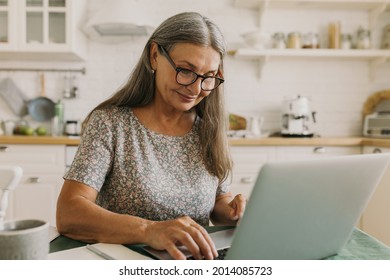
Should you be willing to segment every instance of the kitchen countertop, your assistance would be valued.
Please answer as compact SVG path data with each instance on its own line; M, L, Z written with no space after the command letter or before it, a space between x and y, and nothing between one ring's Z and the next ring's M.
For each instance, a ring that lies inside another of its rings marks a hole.
M46 145L64 145L75 146L79 145L80 141L80 137L56 136L30 136L18 135L14 135L12 136L0 136L0 144L24 144L29 145L27 144Z
M357 137L325 137L303 138L266 137L268 138L230 138L229 141L230 145L235 146L314 146L370 146L390 147L390 139ZM53 145L60 145L77 146L80 142L80 137L72 137L62 136L58 137L48 136L0 136L0 144L20 144Z

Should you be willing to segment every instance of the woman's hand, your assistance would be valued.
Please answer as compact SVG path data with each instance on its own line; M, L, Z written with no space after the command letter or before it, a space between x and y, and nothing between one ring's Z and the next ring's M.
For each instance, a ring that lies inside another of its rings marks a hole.
M186 259L185 255L176 247L181 245L185 246L191 253L195 259L214 259L218 254L214 244L207 232L203 227L198 224L188 216L184 216L173 220L150 223L147 227L146 232L146 243L152 247L159 250L166 250L173 258L178 260L182 259Z
M246 199L243 195L239 194L232 198L232 193L226 193L228 194L223 194L217 197L215 204L214 209L211 216L212 220L215 225L236 225L239 220L241 219L244 213L246 205Z

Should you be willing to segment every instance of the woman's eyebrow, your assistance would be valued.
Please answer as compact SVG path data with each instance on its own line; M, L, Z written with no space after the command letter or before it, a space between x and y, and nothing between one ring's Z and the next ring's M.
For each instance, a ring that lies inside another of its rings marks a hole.
M184 60L183 61L179 61L179 62L188 64L188 66L192 69L190 70L196 71L194 70L198 71L198 67L191 63L191 62ZM219 69L219 68L214 70L210 70L207 72L203 74L211 74L209 73L217 74Z

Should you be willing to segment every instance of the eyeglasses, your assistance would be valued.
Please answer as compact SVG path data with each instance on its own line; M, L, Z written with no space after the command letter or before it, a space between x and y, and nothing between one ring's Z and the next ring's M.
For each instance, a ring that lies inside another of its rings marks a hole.
M198 74L195 72L191 70L179 67L176 66L176 65L168 53L163 47L159 45L160 50L161 49L162 53L167 59L168 61L176 71L176 82L181 85L186 86L190 85L196 82L198 78L201 78L201 89L204 91L211 91L215 89L221 84L224 82L224 79L219 77L213 76L206 76Z

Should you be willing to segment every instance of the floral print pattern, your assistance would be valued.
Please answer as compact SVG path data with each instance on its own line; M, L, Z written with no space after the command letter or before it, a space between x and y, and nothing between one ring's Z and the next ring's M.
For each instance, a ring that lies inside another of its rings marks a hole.
M132 215L155 221L174 219L181 216L188 215L201 225L205 226L209 225L209 218L214 206L216 196L228 191L227 184L219 185L216 177L209 174L202 160L198 132L198 122L195 123L191 131L183 136L169 136L156 133L142 125L129 107L111 107L94 111L84 132L75 158L69 170L65 175L64 179L77 181L87 185L98 191L96 203L109 210L114 212Z

